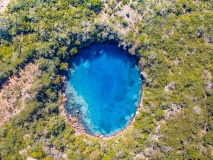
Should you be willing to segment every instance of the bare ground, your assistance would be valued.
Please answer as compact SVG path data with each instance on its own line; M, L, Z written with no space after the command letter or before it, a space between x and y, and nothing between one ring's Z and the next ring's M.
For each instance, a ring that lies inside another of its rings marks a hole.
M0 13L4 11L9 3L11 1L9 0L0 0Z
M105 9L103 9L98 20L99 20L103 23L109 24L112 23L111 25L118 29L121 34L126 35L130 30L131 29L136 30L135 25L138 21L142 20L142 16L134 11L129 5L123 5L125 6L120 5L123 3L119 2L118 2L113 9L113 14L110 15L110 14L104 12L104 10L107 10L109 12L112 10L106 5L105 4ZM121 25L120 18L122 18L128 23L128 27L124 27ZM112 22L109 21L112 20ZM121 9L118 9L119 8ZM116 10L117 9L119 10Z
M31 63L29 63L25 68L20 70L16 75L14 75L7 80L2 86L0 89L0 126L4 124L12 117L17 114L23 109L25 108L25 101L28 99L32 98L28 91L29 91L33 83L34 78L36 73L37 67L35 64Z

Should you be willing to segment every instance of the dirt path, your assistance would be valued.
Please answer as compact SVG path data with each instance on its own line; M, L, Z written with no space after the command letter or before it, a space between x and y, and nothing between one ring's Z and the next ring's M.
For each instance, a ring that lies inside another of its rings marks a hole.
M19 113L25 106L25 100L29 99L31 98L31 94L30 96L29 91L33 83L33 81L36 75L37 66L35 64L31 63L29 63L25 68L20 70L16 75L14 75L6 81L0 89L0 126L4 124L13 116Z

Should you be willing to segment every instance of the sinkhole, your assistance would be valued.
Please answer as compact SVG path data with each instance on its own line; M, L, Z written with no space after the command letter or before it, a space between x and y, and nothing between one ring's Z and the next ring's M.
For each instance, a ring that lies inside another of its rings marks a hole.
M66 84L65 93L67 100L65 107L66 111L73 117L77 118L89 135L97 135L110 136L124 129L134 117L136 113L137 107L139 105L142 81L139 70L137 66L137 59L126 51L114 45L104 44L102 45L94 45L89 48L81 50L79 53L70 60L68 72L65 83Z

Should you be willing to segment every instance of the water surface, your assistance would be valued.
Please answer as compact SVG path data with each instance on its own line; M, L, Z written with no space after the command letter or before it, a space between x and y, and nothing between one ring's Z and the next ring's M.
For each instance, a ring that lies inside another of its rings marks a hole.
M95 45L87 49L82 50L75 57L71 59L66 84L66 88L65 92L68 99L66 106L67 112L73 116L78 118L89 134L109 136L125 128L125 127L136 112L137 106L139 104L141 85L142 82L140 77L139 70L137 67L137 63L136 59L125 51L117 47L117 46L105 44L106 45Z

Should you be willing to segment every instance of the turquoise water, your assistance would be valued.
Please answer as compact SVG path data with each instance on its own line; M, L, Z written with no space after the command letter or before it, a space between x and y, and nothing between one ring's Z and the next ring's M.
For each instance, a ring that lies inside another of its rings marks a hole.
M133 56L131 56L125 51L117 47L117 46L105 44L106 45L95 45L87 49L82 50L78 55L71 59L66 84L66 88L65 93L68 100L66 107L68 113L75 117L77 117L84 126L88 134L109 136L125 128L125 127L136 112L137 106L139 104L141 87L142 82L136 60Z

